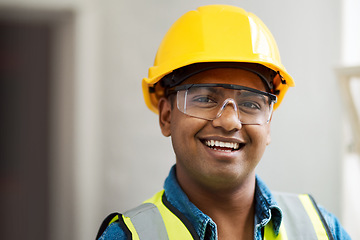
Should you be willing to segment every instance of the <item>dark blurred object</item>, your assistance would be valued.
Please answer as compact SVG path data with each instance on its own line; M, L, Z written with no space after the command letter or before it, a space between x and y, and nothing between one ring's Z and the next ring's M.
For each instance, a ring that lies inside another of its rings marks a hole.
M0 23L0 149L0 229L1 239L32 239L43 240L48 239L49 211L49 130L51 51L50 52L51 28L45 23L28 23L24 21L8 21L1 18Z

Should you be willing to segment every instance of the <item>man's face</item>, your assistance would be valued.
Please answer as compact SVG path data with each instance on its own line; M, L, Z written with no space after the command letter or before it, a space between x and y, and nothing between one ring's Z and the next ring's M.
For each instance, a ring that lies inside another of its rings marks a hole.
M243 125L239 122L237 114L231 104L227 105L224 111L220 117L211 121L197 118L186 115L178 110L176 106L176 98L175 96L172 108L168 98L160 100L159 107L160 126L163 134L166 136L171 136L174 150L176 157L176 163L177 177L180 183L193 184L199 184L211 189L235 188L255 177L255 168L263 155L266 147L270 142L270 123L266 123L262 125ZM183 84L213 83L234 84L265 91L264 85L260 78L255 74L242 69L228 68L219 68L205 71L195 75L186 80ZM226 144L230 143L230 146L238 146L238 149L226 149L229 151L223 151L224 149L219 147L209 146L212 141Z

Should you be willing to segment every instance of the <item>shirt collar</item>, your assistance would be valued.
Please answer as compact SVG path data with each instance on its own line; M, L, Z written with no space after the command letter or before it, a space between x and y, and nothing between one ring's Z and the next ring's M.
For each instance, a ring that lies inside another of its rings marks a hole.
M263 228L271 219L273 224L273 228L275 235L278 235L282 219L282 212L279 206L276 202L268 187L265 184L260 178L261 177L256 176L255 199L255 211L257 222L257 228Z
M183 214L191 223L201 239L204 239L206 234L207 239L217 239L217 230L215 222L210 217L205 214L192 203L190 201L181 188L176 178L176 170L175 165L171 169L169 175L165 181L164 186L165 193L168 201ZM275 234L278 235L282 217L282 213L278 205L275 201L270 191L261 179L256 175L255 202L255 216L256 222L255 231L259 230L265 226L272 219Z
M205 235L209 238L208 234L209 229L211 231L210 235L210 239L216 239L217 233L216 225L214 221L210 217L205 214L192 203L190 201L187 196L183 191L180 186L176 178L176 170L175 165L171 168L169 175L165 181L164 186L165 193L168 201L184 215L191 223L198 235L199 235L200 239L204 239Z

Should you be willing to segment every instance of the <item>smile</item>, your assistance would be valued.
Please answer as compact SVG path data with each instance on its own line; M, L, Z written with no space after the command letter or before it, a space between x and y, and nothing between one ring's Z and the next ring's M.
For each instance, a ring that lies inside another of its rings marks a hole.
M226 152L230 152L234 151L239 150L240 146L240 144L239 143L231 142L225 142L214 140L207 140L203 142L205 143L205 145L215 150L223 151Z

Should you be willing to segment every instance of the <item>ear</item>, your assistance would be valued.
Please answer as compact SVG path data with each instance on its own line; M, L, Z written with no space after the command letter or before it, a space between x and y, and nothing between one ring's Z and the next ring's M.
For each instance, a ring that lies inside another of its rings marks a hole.
M272 116L274 115L271 115L269 122L267 124L267 130L266 134L267 134L266 144L267 146L270 145L271 141L271 124Z
M270 127L269 125L267 136L266 144L267 146L270 145L271 141L271 135L270 131Z
M171 111L172 109L170 99L163 97L159 100L158 106L159 114L159 123L161 130L162 134L167 137L171 136L171 127L170 129L171 123Z

